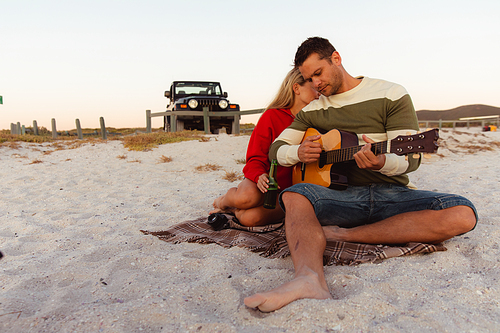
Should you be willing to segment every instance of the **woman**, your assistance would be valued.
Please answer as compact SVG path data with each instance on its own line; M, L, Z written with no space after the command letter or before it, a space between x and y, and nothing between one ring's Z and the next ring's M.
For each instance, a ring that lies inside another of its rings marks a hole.
M270 164L268 159L269 147L282 131L292 123L297 113L313 100L319 98L319 93L313 89L311 83L304 80L298 69L294 68L286 76L277 95L273 101L262 115L252 133L247 149L246 164L243 170L245 178L238 186L228 190L226 194L219 197L213 202L214 210L210 214L220 212L232 212L242 225L250 227L263 225L278 221L284 217L284 213L278 204L275 209L267 209L263 207L264 194L267 190L268 175ZM278 166L276 178L281 191L292 185L291 176L291 168Z

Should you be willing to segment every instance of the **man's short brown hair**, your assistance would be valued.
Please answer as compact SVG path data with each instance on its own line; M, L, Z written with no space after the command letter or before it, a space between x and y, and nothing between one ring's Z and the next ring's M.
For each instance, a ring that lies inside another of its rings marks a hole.
M331 62L330 56L336 51L333 45L328 41L330 40L320 37L310 37L301 44L298 48L296 52L294 62L294 66L297 67L301 66L304 62L311 54L316 53L319 55L320 59L326 59Z

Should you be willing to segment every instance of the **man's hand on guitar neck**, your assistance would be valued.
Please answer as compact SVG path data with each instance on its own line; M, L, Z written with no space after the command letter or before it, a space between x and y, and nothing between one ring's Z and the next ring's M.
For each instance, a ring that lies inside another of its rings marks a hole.
M304 163L310 163L314 162L318 160L322 151L322 147L320 143L315 141L320 139L322 135L314 135L306 137L300 145L298 149L298 156L300 161Z
M362 137L367 144L362 147L361 150L354 154L354 158L359 168L361 169L380 170L385 164L386 158L384 154L379 155L375 155L371 150L371 143L375 142L364 134Z

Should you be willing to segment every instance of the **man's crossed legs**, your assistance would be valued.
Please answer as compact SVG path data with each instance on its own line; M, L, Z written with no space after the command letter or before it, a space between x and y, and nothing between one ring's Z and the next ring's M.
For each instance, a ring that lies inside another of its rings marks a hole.
M439 198L432 201L440 207L432 207L415 211L408 211L388 217L373 223L346 227L345 223L356 215L349 211L345 222L340 213L334 214L324 207L333 205L330 199L324 200L317 192L327 191L331 190L308 184L300 184L301 186L294 186L283 193L281 199L286 212L285 223L287 241L296 273L292 280L272 290L245 298L244 302L246 306L268 312L276 310L296 300L304 298L325 299L332 298L324 277L323 256L327 239L370 244L404 244L409 242L438 243L471 230L476 226L477 216L474 206L465 198L452 195L444 195L448 199L444 199L442 194L423 191L409 192L410 195L417 194L417 201L424 201L423 197L431 195ZM364 193L361 200L372 206L374 194L370 189L370 199ZM342 191L338 205L347 212L345 199L346 193ZM367 215L382 216L394 207L386 207L378 212L371 212ZM321 226L329 221L334 224L336 219L342 227L331 225ZM405 200L399 193L397 201L404 204ZM392 206L399 204L391 201L385 204ZM419 198L421 192L426 192ZM360 197L359 192L354 195Z

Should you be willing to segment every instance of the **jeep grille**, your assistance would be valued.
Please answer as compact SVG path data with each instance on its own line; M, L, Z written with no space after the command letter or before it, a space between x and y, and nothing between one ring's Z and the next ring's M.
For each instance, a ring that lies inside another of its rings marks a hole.
M197 102L198 100L200 106L204 107L205 106L218 106L219 100L217 99L197 99Z

